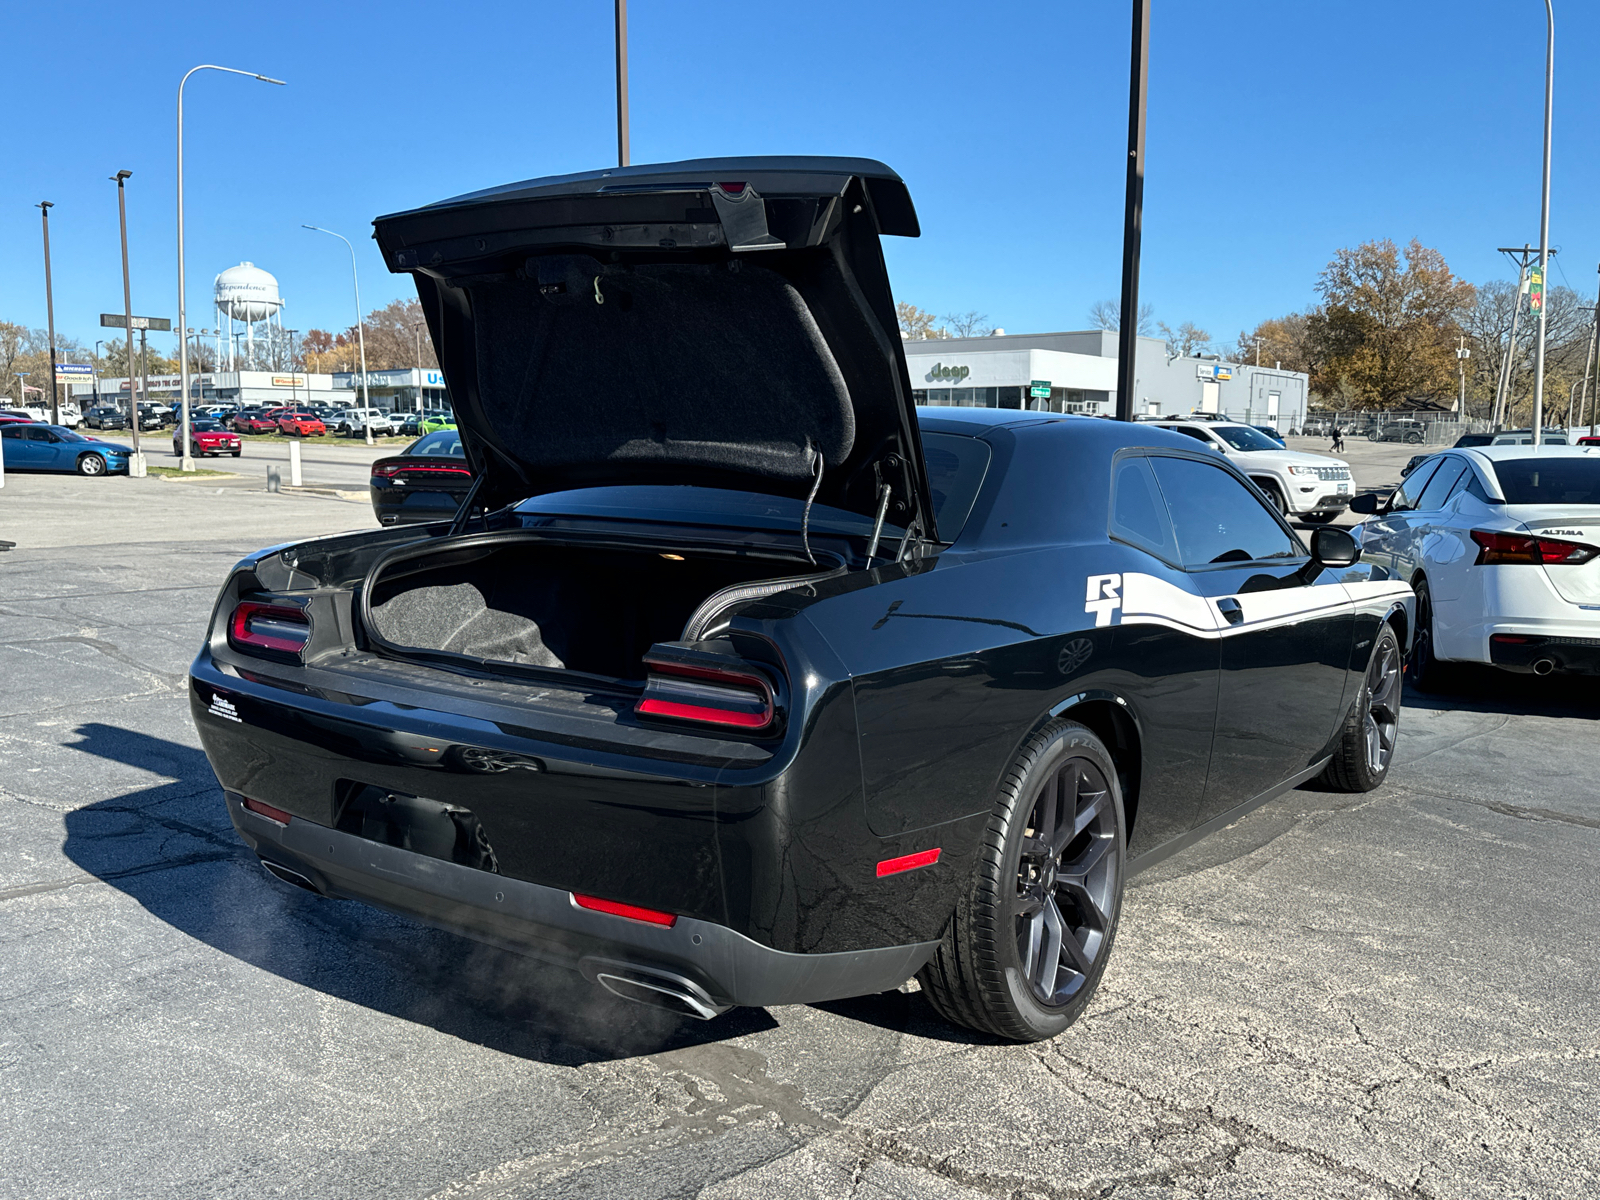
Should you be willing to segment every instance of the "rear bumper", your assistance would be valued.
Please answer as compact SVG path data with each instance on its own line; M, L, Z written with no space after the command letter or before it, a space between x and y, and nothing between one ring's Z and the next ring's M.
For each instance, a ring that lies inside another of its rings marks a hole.
M1488 661L1494 666L1520 673L1558 673L1600 675L1600 636L1570 636L1528 633L1520 631L1501 630L1490 634L1488 641Z
M321 894L369 903L497 947L582 971L590 979L625 967L692 980L713 1008L809 1003L885 991L899 986L932 957L937 941L833 953L797 954L766 947L723 925L681 915L670 928L580 908L567 891L515 879L385 845L295 817L286 827L244 808L239 794L226 792L228 810L239 835L261 859L306 878Z

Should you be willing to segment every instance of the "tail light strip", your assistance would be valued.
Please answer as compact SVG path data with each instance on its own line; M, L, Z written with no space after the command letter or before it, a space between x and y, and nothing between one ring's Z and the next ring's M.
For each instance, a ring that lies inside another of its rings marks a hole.
M1470 536L1480 548L1474 565L1519 564L1576 565L1586 563L1600 555L1600 548L1576 542L1501 531L1472 530Z
M302 609L288 605L277 605L253 601L242 601L236 606L229 620L228 634L230 645L247 652L263 650L299 655L310 639L310 620Z
M634 709L640 715L661 717L750 731L766 728L773 722L774 706L771 687L767 680L754 672L646 658L650 674L644 694Z
M577 907L652 924L669 927L673 926L678 918L675 914L571 892L572 901Z

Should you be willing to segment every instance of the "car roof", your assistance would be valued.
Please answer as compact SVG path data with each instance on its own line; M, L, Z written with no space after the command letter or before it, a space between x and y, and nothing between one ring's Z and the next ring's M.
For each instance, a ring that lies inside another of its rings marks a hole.
M1531 455L1546 457L1595 457L1600 447L1558 444L1545 444L1538 446L1524 444L1491 446L1463 447L1456 449L1458 453L1476 455L1491 462L1525 458Z

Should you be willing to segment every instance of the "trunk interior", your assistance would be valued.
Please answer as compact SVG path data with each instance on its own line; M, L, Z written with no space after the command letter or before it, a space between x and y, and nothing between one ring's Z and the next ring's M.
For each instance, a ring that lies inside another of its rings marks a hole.
M629 679L643 679L642 657L654 643L677 641L689 617L710 595L733 585L816 571L806 560L682 549L661 550L512 541L460 545L392 564L369 582L372 631L394 648L454 653L473 658Z

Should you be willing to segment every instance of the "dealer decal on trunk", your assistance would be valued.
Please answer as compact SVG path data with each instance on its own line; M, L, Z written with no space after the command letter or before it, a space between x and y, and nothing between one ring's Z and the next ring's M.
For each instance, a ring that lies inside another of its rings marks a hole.
M218 692L214 692L208 711L211 715L242 724L242 719L238 714L235 705Z

